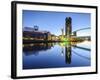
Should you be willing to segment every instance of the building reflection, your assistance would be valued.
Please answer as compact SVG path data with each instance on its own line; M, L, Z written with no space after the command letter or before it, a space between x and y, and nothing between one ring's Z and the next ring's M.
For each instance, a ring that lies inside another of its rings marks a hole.
M72 63L71 62L71 56L72 52L71 49L71 45L70 41L67 45L66 47L65 45L65 62L68 64Z
M64 42L59 44L61 45L59 46L62 46L62 49L61 54L65 56L65 63L67 64L71 64L71 53L72 55L71 51L72 53L71 48L71 42ZM66 51L64 51L64 50L65 50ZM65 55L64 53L65 52Z
M54 44L52 43L34 43L32 44L24 44L23 47L23 52L25 52L25 55L29 55L33 54L31 55L35 54L33 55L39 55L37 54L41 51L45 51L49 49L51 49L51 46L52 48Z
M67 64L71 64L72 58L72 46L74 48L78 47L77 46L76 47L77 43L82 43L80 42L61 42L59 43L38 43L28 44L24 44L23 47L23 51L25 55L39 55L39 52L46 51L52 48L54 45L59 44L60 47L61 45L61 54L63 57L64 58L65 56L65 63ZM82 49L83 49L83 48L82 47ZM86 49L85 48L85 50L86 50ZM44 53L44 55L45 55L45 54Z
M58 44L62 47L61 55L65 56L65 63L67 64L71 64L72 51L72 45L75 49L77 47L75 46L79 43L82 43L80 42L63 42Z
M52 47L58 43L33 43L33 44L25 44L23 45L23 51L25 55L36 55L36 56L39 55L39 52L44 51L51 49L51 47ZM61 54L65 56L65 62L66 62L66 64L70 64L71 63L71 42L68 42L68 43L60 43L59 45L62 46L62 51L61 51ZM64 49L65 48L65 49ZM64 50L65 50L65 51Z

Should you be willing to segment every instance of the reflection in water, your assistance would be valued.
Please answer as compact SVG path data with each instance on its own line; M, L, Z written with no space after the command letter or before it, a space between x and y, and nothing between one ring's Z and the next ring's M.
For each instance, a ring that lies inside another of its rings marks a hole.
M85 56L81 55L78 53L74 51L73 51L75 54L85 59L90 60L90 58Z
M23 53L24 51L26 55L32 55L30 54L32 51L32 54L37 55L39 52L49 50L47 49L51 49L52 46L53 48L53 43L36 43L32 44L24 44L23 47ZM29 52L29 53L28 54L28 52Z
M70 64L71 62L71 42L65 42L58 44L62 46L62 53L64 56L64 47L65 49L65 60L66 64Z
M38 55L39 52L49 50L47 49L52 49L50 48L54 46L53 45L57 44L55 43L37 43L33 44L24 44L23 51L26 52L26 55L32 55L30 54L32 52L32 54L37 55ZM65 62L68 64L72 63L71 62L71 42L66 43L65 41L64 43L60 43L60 45L64 45L65 47ZM64 50L62 46L62 53L64 56ZM29 53L27 52L31 52Z
M58 43L41 43L25 44L23 46L23 54L24 52L23 59L23 69L27 69L42 68L47 68L62 67L68 67L72 66L70 67L81 66L88 66L90 65L90 49L82 47L83 46L78 46L76 45L80 43L66 42L60 42ZM57 55L60 53L62 55L64 56ZM89 61L87 61L88 59ZM34 55L36 56L33 56Z
M65 59L66 63L70 64L71 62L71 43L69 42L67 46L65 48L65 55L66 59L65 57L66 61Z

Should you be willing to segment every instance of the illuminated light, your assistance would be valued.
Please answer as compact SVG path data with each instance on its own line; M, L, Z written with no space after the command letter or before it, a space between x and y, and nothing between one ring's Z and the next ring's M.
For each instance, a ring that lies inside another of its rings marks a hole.
M71 42L69 41L65 41L61 43L58 44L62 47L64 47L71 44Z
M34 46L34 44L30 44L30 46Z
M34 40L34 38L30 38L30 40Z
M28 40L28 38L24 37L23 38L24 40Z

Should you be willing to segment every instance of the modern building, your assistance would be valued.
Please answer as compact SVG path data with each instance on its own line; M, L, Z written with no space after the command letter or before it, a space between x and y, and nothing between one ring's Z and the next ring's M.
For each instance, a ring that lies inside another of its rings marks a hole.
M51 40L51 33L47 31L39 31L37 28L33 29L34 28L25 27L23 30L23 40Z
M65 22L65 34L67 38L70 38L72 33L72 18L70 17L66 17Z

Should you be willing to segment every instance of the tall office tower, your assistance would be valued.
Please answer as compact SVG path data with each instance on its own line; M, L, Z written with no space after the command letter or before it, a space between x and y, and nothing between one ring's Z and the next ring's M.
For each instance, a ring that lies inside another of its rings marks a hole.
M71 37L72 29L72 21L71 17L66 17L65 22L65 34L67 38Z

